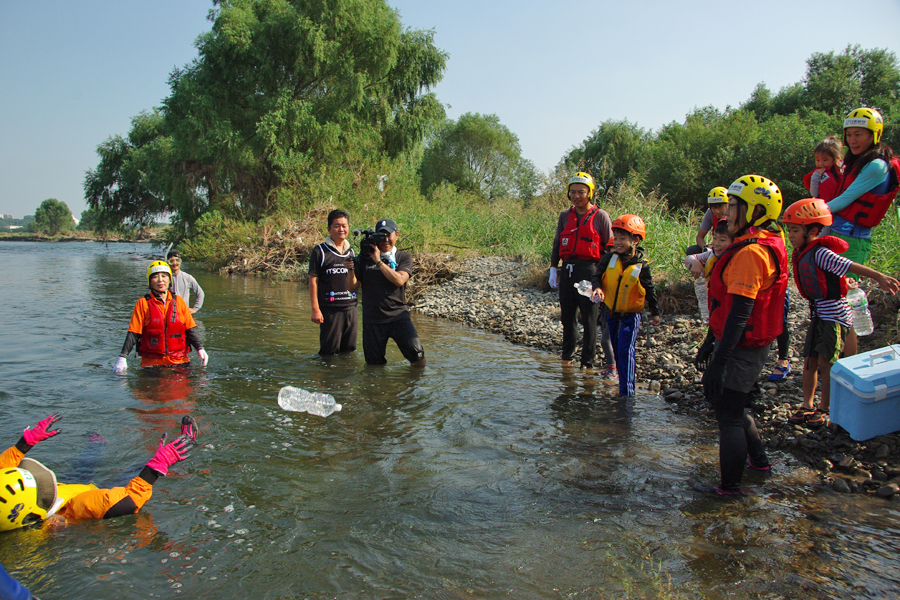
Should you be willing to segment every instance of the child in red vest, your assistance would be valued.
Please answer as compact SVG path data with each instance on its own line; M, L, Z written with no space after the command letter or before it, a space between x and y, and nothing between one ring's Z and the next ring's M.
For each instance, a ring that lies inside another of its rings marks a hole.
M791 424L803 424L815 428L827 423L830 405L830 369L839 358L852 322L852 311L845 297L848 289L846 274L850 272L875 280L884 291L896 294L900 289L900 281L840 256L848 247L847 242L834 236L820 236L824 227L831 225L833 218L825 201L818 198L807 198L794 203L785 211L783 222L787 225L789 240L794 248L792 259L795 281L801 295L809 300L811 321L804 346L803 399L801 407L788 419ZM815 407L815 393L817 381L822 385L820 403Z
M804 177L804 185L809 191L812 197L823 199L827 202L833 199L839 194L841 185L843 169L842 164L843 144L834 137L828 137L818 144L814 150L816 168Z

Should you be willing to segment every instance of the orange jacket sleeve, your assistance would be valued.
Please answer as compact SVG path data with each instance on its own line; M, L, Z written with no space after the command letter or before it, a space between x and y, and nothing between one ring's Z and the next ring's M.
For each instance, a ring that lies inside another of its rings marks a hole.
M16 446L12 446L0 454L0 469L13 468L17 467L25 454L19 450Z
M86 491L69 500L59 513L69 519L98 519L135 513L152 497L152 485L140 476L136 476L124 487L119 487ZM116 509L113 514L109 514L112 509Z

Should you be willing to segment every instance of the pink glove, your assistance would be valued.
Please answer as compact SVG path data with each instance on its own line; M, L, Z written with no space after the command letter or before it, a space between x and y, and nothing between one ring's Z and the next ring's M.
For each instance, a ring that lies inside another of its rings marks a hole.
M146 465L163 476L167 475L169 467L176 463L188 457L191 440L187 435L181 435L172 442L166 445L165 441L168 435L164 433L160 440L158 449L155 454Z
M50 415L32 428L27 428L22 432L26 443L30 446L34 446L39 442L45 440L58 434L59 430L48 431L48 428L61 418L60 413Z

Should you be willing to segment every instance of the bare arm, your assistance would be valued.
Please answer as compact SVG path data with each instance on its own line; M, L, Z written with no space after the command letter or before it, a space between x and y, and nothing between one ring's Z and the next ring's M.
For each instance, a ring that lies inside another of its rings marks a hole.
M310 274L309 279L310 302L311 308L311 321L320 324L324 322L324 318L321 312L318 301L318 277Z
M871 279L877 282L879 286L883 291L896 295L900 289L900 281L893 277L881 273L864 265L855 262L849 267L848 271L855 274Z

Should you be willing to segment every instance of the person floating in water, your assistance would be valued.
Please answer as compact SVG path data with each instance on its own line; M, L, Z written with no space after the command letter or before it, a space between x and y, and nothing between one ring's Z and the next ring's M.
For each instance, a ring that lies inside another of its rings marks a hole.
M153 261L146 270L150 292L138 300L133 311L125 342L114 366L116 373L124 373L127 369L127 356L137 344L142 367L183 365L190 363L189 353L192 346L196 349L202 361L202 365L206 366L209 358L196 331L196 325L190 310L184 300L169 289L172 279L171 267L165 261Z
M197 428L193 417L185 416L182 420L181 435L166 445L166 433L161 437L157 451L136 477L132 478L126 486L101 489L92 484L67 484L57 482L55 473L39 462L25 456L36 444L59 434L60 430L50 428L61 418L59 414L52 414L32 428L25 429L22 437L17 443L0 454L0 533L37 524L57 514L67 520L90 519L106 519L135 513L151 498L153 486L160 476L165 476L172 465L188 457L190 449L196 442Z

